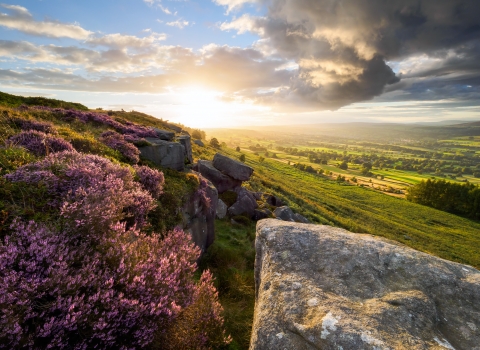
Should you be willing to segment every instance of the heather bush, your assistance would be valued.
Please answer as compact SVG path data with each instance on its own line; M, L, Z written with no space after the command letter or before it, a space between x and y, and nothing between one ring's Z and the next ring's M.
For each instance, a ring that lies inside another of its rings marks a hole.
M118 133L111 131L107 131L101 134L100 141L109 147L119 151L130 163L136 164L140 160L139 156L140 152L137 147L130 143L126 141L125 137Z
M199 283L195 283L194 275L200 251L192 242L190 237L178 228L161 236L151 232L146 235L147 216L155 207L155 201L150 193L160 195L163 183L163 173L146 167L136 167L137 181L131 168L115 164L105 158L70 151L51 154L39 161L25 165L3 177L2 181L27 188L37 186L46 192L42 199L48 201L47 207L58 212L47 220L26 222L20 218L15 220L8 231L0 236L0 348L129 349L154 347L164 348L168 329L177 329L191 329L181 341L199 348L228 343L223 331L221 309L211 276L205 272Z
M52 112L60 116L63 120L68 121L77 120L84 123L91 122L112 127L120 133L129 135L130 139L135 140L147 137L157 138L157 134L153 128L147 127L129 122L124 124L117 121L107 114L96 113L70 109L54 108L40 106L36 106L34 109Z
M13 182L22 182L26 184L36 184L40 183L45 186L50 197L49 206L59 209L62 217L79 229L90 230L96 227L108 226L120 220L126 220L131 225L135 225L139 228L145 224L148 212L155 207L154 199L147 191L143 190L140 184L134 181L132 171L128 168L115 164L108 160L99 156L82 154L73 151L52 154L40 161L26 165L7 175L7 179Z
M57 137L51 136L39 131L33 130L24 131L11 137L7 140L7 146L21 146L25 148L37 156L43 156L50 153L65 151L72 151L74 150L71 144L63 139Z
M162 335L159 348L167 350L186 350L193 349L204 350L220 347L231 342L231 337L226 335L223 326L224 320L222 315L223 309L218 298L218 293L213 284L213 275L209 270L205 270L201 276L199 284L194 293L193 303L183 310L169 329ZM188 342L184 341L188 338Z
M71 349L102 348L122 349L145 347L152 341L155 334L160 333L170 325L181 310L192 303L201 290L207 288L201 284L197 287L193 281L193 277L199 252L186 234L179 230L169 233L163 241L154 236L146 236L133 229L128 230L121 224L106 228L100 236L84 238L73 231L59 232L33 222L26 224L16 222L11 235L6 237L0 249L0 347L9 349L23 347L38 349L50 348ZM217 309L212 309L212 314L203 316L215 318Z
M163 192L164 176L162 172L151 168L147 166L134 166L138 180L144 189L148 191L153 197L158 199Z
M57 134L57 132L53 124L45 122L41 122L33 120L28 120L17 118L16 117L13 121L15 125L19 127L21 129L26 131L31 130L33 130L41 132L48 134Z

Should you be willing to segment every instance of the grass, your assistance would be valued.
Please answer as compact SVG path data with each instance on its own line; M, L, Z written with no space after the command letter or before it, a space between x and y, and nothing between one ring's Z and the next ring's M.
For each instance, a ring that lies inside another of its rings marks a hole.
M314 222L345 228L353 232L368 233L388 238L402 243L415 249L436 255L446 259L480 267L480 223L454 215L409 202L405 200L391 197L367 188L337 183L321 176L307 173L277 161L266 159L260 163L258 157L245 153L247 158L246 163L255 169L254 175L248 185L256 191L270 192L286 200L293 210L302 214ZM235 158L238 152L228 149L222 149L222 153Z
M229 346L230 350L248 349L253 318L255 299L254 267L255 253L254 247L255 231L255 224L241 225L233 224L227 219L222 220L216 220L216 239L200 263L201 268L209 268L215 276L221 304L224 308L225 325L227 333L232 336L233 341Z

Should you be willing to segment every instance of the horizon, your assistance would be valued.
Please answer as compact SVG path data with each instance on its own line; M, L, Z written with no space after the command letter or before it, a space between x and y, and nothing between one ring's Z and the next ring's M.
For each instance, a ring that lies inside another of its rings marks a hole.
M93 2L68 0L34 1L20 0L0 3L0 83L4 92L26 96L41 96L83 103L91 108L136 110L169 121L202 129L349 123L353 122L411 124L447 121L458 122L478 121L480 114L480 28L478 24L480 4L463 0L450 1L416 0L382 2L375 0L337 2L332 0L216 0L206 1L142 0Z

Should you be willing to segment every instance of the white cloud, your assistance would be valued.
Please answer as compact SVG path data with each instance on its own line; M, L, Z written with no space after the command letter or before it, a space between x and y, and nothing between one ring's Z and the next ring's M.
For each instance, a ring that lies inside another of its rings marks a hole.
M136 36L116 34L109 34L102 36L94 37L90 37L86 42L87 44L95 46L104 46L114 48L124 49L128 48L139 49L149 48L153 45L157 43L166 39L166 34L162 33L156 33L149 31L152 33L146 37L140 38Z
M179 28L179 29L183 29L185 27L189 25L189 22L184 20L177 20L175 21L167 22L166 25Z
M1 26L11 29L18 30L27 34L38 36L54 37L55 38L66 37L79 40L87 39L93 32L84 29L78 25L49 21L36 21L27 9L21 6L2 4L0 6L10 11L10 14L4 13L0 13L0 26Z
M257 33L255 34L263 35L264 33L263 27L257 23L264 18L251 16L248 14L243 14L241 17L234 19L230 22L224 22L219 25L219 28L224 31L228 31L233 30L237 31L237 34L242 34L248 32Z
M213 0L216 4L222 6L226 6L227 8L227 14L234 10L236 10L240 8L245 4L250 3L255 3L258 1L256 0Z

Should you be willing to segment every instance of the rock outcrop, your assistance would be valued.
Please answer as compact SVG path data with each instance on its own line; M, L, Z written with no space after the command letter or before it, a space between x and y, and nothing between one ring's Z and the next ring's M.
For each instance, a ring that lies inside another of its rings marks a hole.
M216 153L213 159L213 166L220 171L236 180L245 181L249 180L253 172L253 168L246 165L241 162L220 154L221 153Z
M181 212L182 216L182 226L185 232L191 234L193 242L200 248L203 254L213 242L215 237L215 218L218 199L218 194L217 190L210 181L207 180L206 196L209 200L208 204L203 200L202 196L196 196L195 194L187 201Z
M191 143L191 137L188 135L182 135L177 137L177 141L184 146L185 153L184 154L186 159L188 163L189 164L193 163L193 159Z
M158 129L159 128L153 128L155 131L159 139L167 141L173 141L174 137L175 137L175 133L170 131Z
M201 147L204 147L205 146L203 142L204 141L199 140L201 139L197 139L193 141L195 144Z
M233 216L238 215L245 215L251 218L255 215L255 209L258 208L258 205L253 194L249 191L242 187L238 187L234 190L237 194L237 200L233 205L228 208L228 213Z
M197 166L199 172L206 178L212 182L217 189L220 194L228 190L232 190L237 187L241 185L241 181L232 178L224 174L219 170L214 167L210 161L203 160L199 160Z
M173 169L180 171L184 171L185 159L185 150L184 146L179 143L166 141L155 138L146 138L146 140L152 145L139 147L140 152L142 157L151 161L161 166Z
M356 234L334 227L286 222L273 219L258 221L257 227L255 272L256 288L256 300L254 320L250 350L275 349L341 349L345 350L364 349L434 349L480 350L480 272L472 267L444 260L378 237L362 234Z

